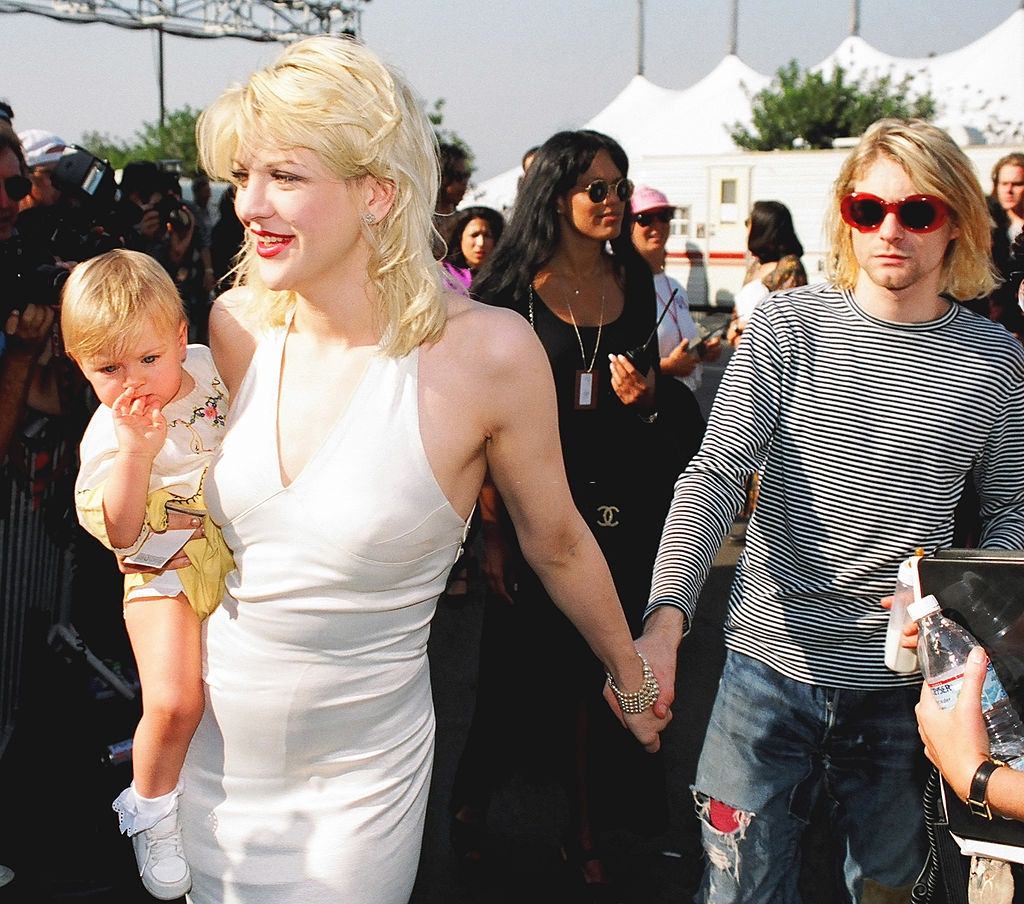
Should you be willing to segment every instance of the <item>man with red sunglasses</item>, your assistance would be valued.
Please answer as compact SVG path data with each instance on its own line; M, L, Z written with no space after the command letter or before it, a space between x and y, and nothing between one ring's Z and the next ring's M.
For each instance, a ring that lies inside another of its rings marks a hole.
M883 662L887 614L878 602L894 587L899 563L919 546L928 552L951 545L955 507L973 467L984 522L982 546L1024 549L1024 349L1000 326L956 303L991 292L989 220L984 195L970 162L945 132L920 121L881 120L869 128L838 174L829 211L831 281L774 293L757 306L717 395L702 448L680 478L662 538L641 645L664 689L655 711L670 704L679 642L694 620L696 601L715 554L742 505L748 474L762 470L760 501L749 524L725 623L726 661L693 787L707 859L702 898L714 903L798 900L800 840L815 800L825 793L844 858L842 900L910 901L910 888L925 863L926 844L921 799L927 769L913 717L921 676L890 673Z

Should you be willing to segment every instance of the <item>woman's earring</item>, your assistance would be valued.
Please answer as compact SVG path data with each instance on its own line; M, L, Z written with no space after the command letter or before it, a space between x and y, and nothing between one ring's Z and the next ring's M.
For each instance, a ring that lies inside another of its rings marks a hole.
M374 214L370 212L363 213L363 220L367 225L371 225L376 222L376 218Z

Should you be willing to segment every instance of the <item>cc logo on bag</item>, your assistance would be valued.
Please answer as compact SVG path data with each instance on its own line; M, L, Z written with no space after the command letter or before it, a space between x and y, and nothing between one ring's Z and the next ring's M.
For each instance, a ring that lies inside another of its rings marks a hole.
M597 507L599 515L598 526L603 527L618 527L619 523L616 518L619 510L618 506L608 505L602 505Z

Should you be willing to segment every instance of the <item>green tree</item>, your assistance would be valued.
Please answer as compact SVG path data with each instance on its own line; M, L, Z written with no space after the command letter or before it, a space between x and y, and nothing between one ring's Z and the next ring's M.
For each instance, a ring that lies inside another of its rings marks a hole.
M195 128L197 119L201 111L186 105L166 114L163 127L157 122L148 122L136 133L133 141L123 142L104 133L90 132L83 135L82 144L95 155L107 159L116 170L131 160L180 160L183 172L187 174L195 174L198 168Z
M885 117L931 119L935 114L935 101L929 92L912 95L913 77L909 75L897 81L889 75L848 81L846 71L838 65L829 76L802 68L793 60L778 70L770 86L752 97L752 129L736 122L730 130L730 136L739 147L749 150L788 149L794 147L831 148L835 138L861 135L872 122Z

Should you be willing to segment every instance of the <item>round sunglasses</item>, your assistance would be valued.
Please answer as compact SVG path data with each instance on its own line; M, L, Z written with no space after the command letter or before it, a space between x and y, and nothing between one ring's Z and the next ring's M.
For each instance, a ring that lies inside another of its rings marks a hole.
M940 198L924 194L910 196L894 201L887 201L870 193L854 192L842 198L840 208L841 216L846 223L861 232L872 232L878 230L888 213L893 213L902 228L912 233L925 234L938 230L947 220L949 213L948 205Z
M2 179L4 190L7 196L11 201L16 202L20 201L30 193L32 185L31 181L27 177L16 175Z
M666 209L658 210L640 213L635 215L635 222L642 227L646 227L652 224L653 222L658 221L664 224L669 224L673 217L673 212Z
M600 203L606 200L611 192L614 192L619 201L626 202L633 196L634 184L628 179L623 177L611 183L603 179L597 179L593 181L583 189L593 203Z

